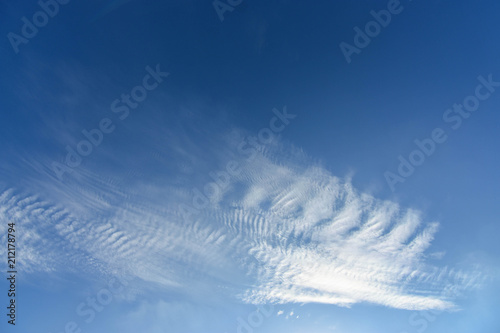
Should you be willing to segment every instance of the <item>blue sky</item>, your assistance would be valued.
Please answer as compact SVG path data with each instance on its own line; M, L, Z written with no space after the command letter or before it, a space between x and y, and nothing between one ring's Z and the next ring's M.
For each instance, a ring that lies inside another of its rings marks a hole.
M40 332L310 332L367 333L498 332L500 323L497 317L499 260L498 234L500 97L499 3L492 1L316 1L312 3L296 1L70 1L66 4L42 0L0 5L2 35L0 150L0 239L7 244L7 223L16 221L17 270L16 327L11 326L2 312L1 331ZM375 18L371 12L390 14L390 19L374 33L365 29ZM371 40L363 48L356 44L357 26ZM8 281L2 277L0 304L7 306ZM0 269L7 277L7 253L2 245ZM343 42L359 50L346 57L341 48ZM45 17L35 33L26 26ZM402 176L400 163L415 169ZM51 15L38 14L46 2ZM387 173L401 180L390 184Z

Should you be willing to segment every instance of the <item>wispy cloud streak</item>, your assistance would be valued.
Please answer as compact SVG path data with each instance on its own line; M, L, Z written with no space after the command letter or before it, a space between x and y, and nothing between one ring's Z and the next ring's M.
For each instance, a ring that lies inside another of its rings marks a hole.
M481 274L436 267L426 264L427 252L438 229L438 223L423 221L420 213L357 191L349 181L333 176L324 168L311 162L300 150L277 141L267 146L250 162L234 152L234 142L244 134L233 130L230 135L221 135L216 146L211 142L205 153L214 157L213 165L223 165L226 159L239 159L242 171L214 203L187 222L177 208L192 199L190 190L195 184L186 177L153 172L154 182L146 177L142 183L136 180L137 173L123 169L114 169L115 175L99 175L93 167L83 168L74 183L37 182L37 188L46 188L46 198L19 194L13 190L4 191L0 198L2 229L8 219L16 219L23 228L24 264L27 272L71 270L83 272L84 276L96 272L137 278L152 287L191 293L218 287L247 302L258 303L316 302L346 306L364 302L402 309L450 309L456 305L446 297L448 289L465 290L481 283ZM182 134L172 147L153 145L155 151L141 152L135 159L151 160L151 156L172 156L171 151L180 151L192 161L194 153L182 149ZM29 162L39 173L50 172L47 161ZM157 159L155 169L160 171L159 164L172 169L172 163L165 159ZM180 167L186 166L180 156L173 163ZM150 171L146 168L140 171L144 175ZM163 139L159 133L154 142ZM120 156L111 155L113 159L119 160ZM58 207L48 202L59 202Z

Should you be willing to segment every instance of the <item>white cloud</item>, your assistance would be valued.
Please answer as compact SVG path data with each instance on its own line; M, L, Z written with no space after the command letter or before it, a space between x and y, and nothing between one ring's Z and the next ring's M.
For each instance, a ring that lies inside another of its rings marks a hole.
M301 151L275 142L251 162L238 154L232 144L206 148L204 154L216 156L217 162L210 165L223 165L231 159L239 161L242 171L220 195L215 205L203 209L186 222L179 213L179 203L190 204L192 200L191 188L200 184L188 182L191 177L177 178L148 169L141 170L141 175L155 175L154 179L136 180L137 174L125 168L99 173L91 168L80 168L77 180L55 186L51 183L34 183L49 190L47 202L27 196L15 196L12 191L3 195L0 203L4 220L16 216L25 223L26 262L31 270L78 269L137 278L155 288L162 287L192 293L215 286L231 286L232 293L240 295L244 301L255 303L273 302L280 303L323 303L349 306L362 301L400 309L441 309L453 307L452 300L446 297L447 290L469 288L479 281L478 275L429 266L425 261L425 253L438 229L438 223L422 221L419 212L358 192L349 181L343 181L306 159ZM137 152L136 160L146 159L151 153ZM33 163L41 173L45 162ZM60 203L60 207L46 203L51 200ZM182 160L175 160L173 164L183 166ZM192 156L191 152L183 150L183 155ZM40 222L31 223L36 217ZM169 154L162 150L159 155Z

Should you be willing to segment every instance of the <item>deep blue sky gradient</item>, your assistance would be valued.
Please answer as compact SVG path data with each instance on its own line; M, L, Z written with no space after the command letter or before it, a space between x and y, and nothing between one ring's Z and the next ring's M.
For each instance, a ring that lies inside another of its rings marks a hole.
M390 200L422 211L426 221L440 221L440 229L433 243L431 252L445 252L444 265L469 267L478 263L496 272L499 262L499 176L500 88L455 131L441 119L445 110L474 92L479 74L500 81L499 10L498 1L400 1L404 8L359 55L355 53L348 65L338 45L343 41L353 44L354 28L371 20L370 11L386 8L387 1L244 1L220 21L210 1L103 1L73 1L61 7L59 13L15 54L6 36L9 31L20 33L22 16L29 16L39 9L35 0L2 5L0 31L4 37L0 47L1 62L0 181L2 188L17 188L21 191L35 191L44 196L43 187L29 179L52 181L49 170L35 170L25 160L61 161L66 144L80 140L80 130L94 128L103 117L115 117L109 110L110 102L142 81L146 66L159 65L171 74L126 121L115 123L117 130L104 138L103 146L118 152L140 150L140 146L124 145L126 138L140 136L150 122L162 122L166 133L184 129L196 144L199 139L184 122L191 121L206 124L206 130L233 126L255 132L268 125L272 108L285 106L298 117L284 131L281 138L301 149L335 176L352 178L354 186L383 200ZM200 297L145 292L132 301L123 299L108 306L83 332L134 331L134 326L122 327L126 314L165 300L178 301L164 311L191 315L190 324L151 311L143 332L236 332L237 316L247 316L256 306ZM407 321L412 312L364 304L349 308L315 304L287 304L275 306L285 312L282 316L273 315L258 329L262 332L417 332ZM18 332L60 332L65 322L75 316L74 309L89 294L95 294L101 286L75 271L66 279L55 273L57 281L47 275L23 274L18 284L21 291ZM457 301L463 312L441 315L424 332L498 332L500 323L493 309L498 308L498 289L493 282ZM416 147L413 140L428 138L435 127L444 128L449 137L405 183L396 185L396 192L391 191L384 178L384 171L396 172L399 154L407 157ZM105 154L97 151L85 159L84 166L97 166ZM301 318L283 320L292 309ZM128 317L139 326L141 315ZM186 110L194 110L194 118L186 118ZM114 162L110 160L101 167L111 169ZM2 331L13 331L3 320Z

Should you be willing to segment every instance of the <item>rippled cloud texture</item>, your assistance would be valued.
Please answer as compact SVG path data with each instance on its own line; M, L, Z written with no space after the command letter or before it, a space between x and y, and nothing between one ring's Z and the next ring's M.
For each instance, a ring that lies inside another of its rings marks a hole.
M305 153L276 137L267 145L255 145L250 158L238 151L238 144L251 134L235 128L214 134L204 128L198 131L207 138L201 146L191 143L187 134L179 129L175 134L154 130L132 152L135 163L124 153L103 149L109 158L99 162L100 168L82 167L64 182L41 181L36 185L48 195L33 195L14 188L3 189L0 197L1 229L10 220L16 220L22 228L19 241L23 247L20 264L25 272L79 271L83 268L87 275L109 275L140 280L152 289L157 288L193 293L216 288L232 297L250 303L324 303L345 306L366 302L393 308L414 310L455 308L454 300L447 295L479 286L484 276L472 268L468 271L428 265L429 248L439 227L437 221L425 221L419 212L356 190L348 178L335 177L324 167L308 158ZM207 205L187 214L181 207L192 206L195 189L210 181L209 175L225 166L230 161L237 161L238 171ZM27 162L37 172L33 176L51 178L48 158L46 162ZM111 170L101 166L121 158L128 162Z

